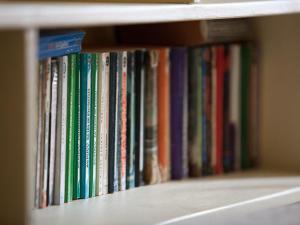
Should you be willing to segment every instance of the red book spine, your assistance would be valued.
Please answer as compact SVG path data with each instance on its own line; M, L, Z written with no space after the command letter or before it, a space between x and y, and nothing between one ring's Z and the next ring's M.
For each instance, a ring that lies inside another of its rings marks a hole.
M223 110L224 88L224 81L225 63L224 46L218 46L217 48L216 61L217 71L216 92L216 166L215 170L216 174L218 174L222 173L223 169Z

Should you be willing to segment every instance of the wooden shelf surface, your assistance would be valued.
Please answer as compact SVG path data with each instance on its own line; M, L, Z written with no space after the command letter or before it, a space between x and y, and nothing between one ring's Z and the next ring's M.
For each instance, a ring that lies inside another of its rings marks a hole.
M249 17L271 15L287 14L300 12L300 0L243 0L239 1L235 0L202 0L201 3L193 4L147 4L93 3L0 3L0 29L31 28L51 28L72 27L89 26L110 25L148 23L174 21L179 21L228 18Z
M165 224L172 219L204 211L261 197L300 187L300 175L294 175L275 173L268 173L260 171L249 171L214 177L209 177L197 179L190 179L182 181L174 181L166 183L132 189L130 190L84 200L79 200L59 206L53 206L43 209L35 209L32 211L30 224L42 224L46 225L54 224L58 225L63 224L77 225L82 224L94 225L99 224ZM252 209L256 209L283 204L289 204L300 200L300 189L296 194L284 196L270 201L265 201L259 204L252 205Z

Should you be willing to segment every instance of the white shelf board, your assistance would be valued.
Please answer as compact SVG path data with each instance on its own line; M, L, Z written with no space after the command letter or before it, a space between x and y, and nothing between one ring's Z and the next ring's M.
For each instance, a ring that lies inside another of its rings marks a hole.
M206 19L235 18L240 17L248 17L296 13L300 12L300 0L244 0L240 1L216 0L205 0L200 3L194 4L135 4L91 3L0 3L0 29L9 28L52 28L82 26L110 25L125 24L150 23L168 21L180 21Z
M65 224L75 225L84 224L92 225L101 224L156 224L193 213L199 212L245 201L288 190L296 187L300 187L300 176L283 174L267 173L260 171L252 171L214 177L210 177L198 179L192 179L181 181L176 181L138 188L85 200L79 200L59 206L53 206L43 209L35 209L32 211L30 224L56 225ZM289 204L300 200L300 191L293 195L277 198L281 201L266 201L251 207L257 209L264 207L273 207L277 204Z

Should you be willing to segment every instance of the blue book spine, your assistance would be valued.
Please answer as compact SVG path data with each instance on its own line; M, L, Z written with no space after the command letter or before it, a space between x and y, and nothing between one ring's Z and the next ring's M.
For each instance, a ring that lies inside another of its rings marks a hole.
M80 166L80 198L89 198L89 166L90 168L89 162L90 140L90 114L91 108L90 110L91 94L91 54L82 54L80 60L81 60L80 71L80 81L81 79L80 88L80 116L81 114L80 121L80 125L81 129L80 136L81 136L80 149L81 154L80 155L81 160L80 161L81 165Z

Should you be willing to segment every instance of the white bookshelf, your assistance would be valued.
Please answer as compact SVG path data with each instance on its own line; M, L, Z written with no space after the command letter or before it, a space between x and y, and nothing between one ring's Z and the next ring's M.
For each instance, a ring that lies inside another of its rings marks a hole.
M299 186L300 158L300 91L299 87L300 81L299 61L300 57L300 1L296 0L210 1L206 0L199 4L140 4L66 3L0 3L0 93L1 110L0 123L1 156L0 161L0 224L92 224L141 223L150 224L162 222L184 215L259 197ZM36 56L39 30L49 28L99 27L113 25L213 19L249 17L256 31L254 35L261 47L260 68L261 83L260 90L261 99L260 106L260 139L261 165L263 169L282 171L292 171L291 175L265 174L260 170L253 173L244 173L227 177L209 178L168 183L145 187L87 200L82 200L41 210L33 209L34 176L36 141L35 143L36 106L37 60ZM299 195L293 195L293 200L300 200ZM231 186L236 192L231 192ZM244 190L249 183L249 188ZM263 176L267 178L256 178Z

